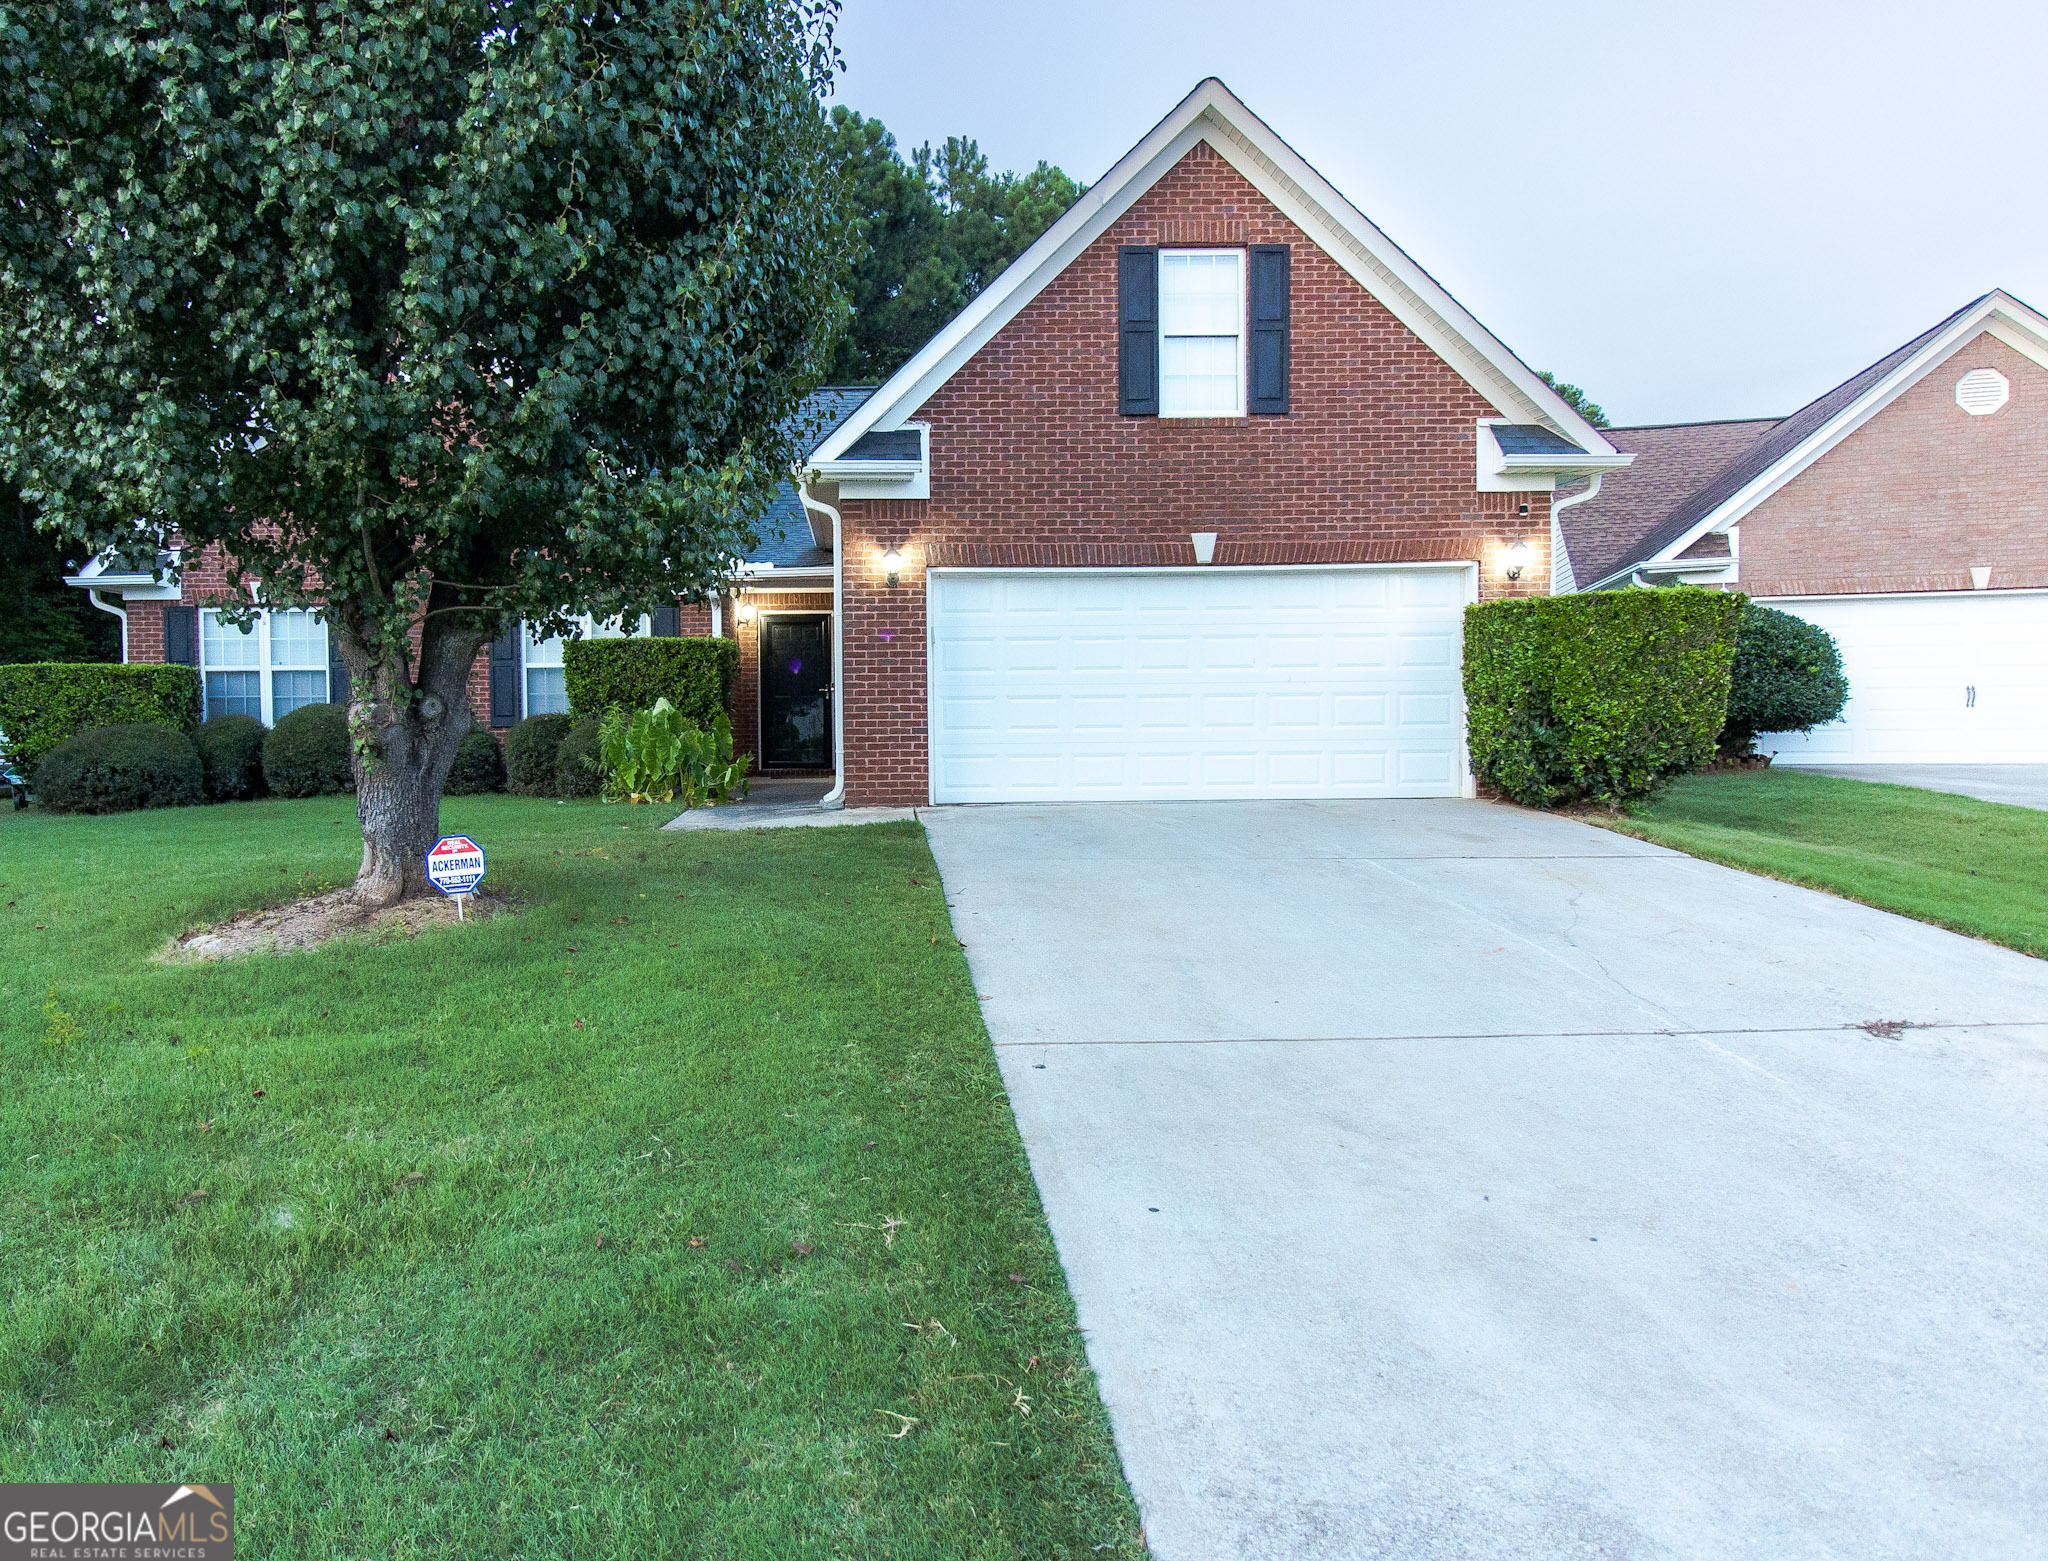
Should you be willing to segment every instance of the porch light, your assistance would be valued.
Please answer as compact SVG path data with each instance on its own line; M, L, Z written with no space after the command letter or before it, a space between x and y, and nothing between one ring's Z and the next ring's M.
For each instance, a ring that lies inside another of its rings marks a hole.
M902 559L898 550L891 547L882 556L881 563L886 576L888 585L895 586L899 583L899 578L902 566Z
M756 620L757 608L752 602L744 599L737 605L736 614L738 621L744 624L751 624Z
M1532 558L1532 551L1527 542L1519 537L1503 551L1506 578L1510 581L1517 581Z

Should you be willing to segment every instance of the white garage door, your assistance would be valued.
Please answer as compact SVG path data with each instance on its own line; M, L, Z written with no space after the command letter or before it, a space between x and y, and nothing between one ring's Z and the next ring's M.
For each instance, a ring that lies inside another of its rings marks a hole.
M1786 764L2048 762L2048 592L1983 592L1769 600L1765 602L1821 625L1836 638L1852 692L1842 719L1809 733L1760 737L1758 746Z
M1459 663L1468 568L936 571L929 584L932 790L935 802L1083 799L1457 796L1463 785L1463 729Z

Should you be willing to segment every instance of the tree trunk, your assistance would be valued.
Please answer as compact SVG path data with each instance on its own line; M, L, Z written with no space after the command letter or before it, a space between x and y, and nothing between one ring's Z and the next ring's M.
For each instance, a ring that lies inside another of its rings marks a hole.
M353 771L364 849L354 892L365 904L381 907L429 892L424 855L439 836L439 803L461 739L474 725L467 694L470 668L482 643L470 629L439 630L431 612L419 646L417 684L410 679L404 657L369 664L369 657L343 637L344 657L353 650L363 657L368 678L355 673L350 708Z

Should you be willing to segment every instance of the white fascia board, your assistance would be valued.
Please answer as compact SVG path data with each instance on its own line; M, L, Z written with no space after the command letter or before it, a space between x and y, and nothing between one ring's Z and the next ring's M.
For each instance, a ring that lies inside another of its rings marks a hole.
M840 498L929 499L929 424L911 422L899 426L916 431L920 435L919 454L916 458L886 459L814 458L809 467L811 478L838 483Z
M792 586L809 588L819 581L830 582L833 572L831 565L787 566L778 567L772 564L744 565L732 582L741 591L778 589L785 583Z
M1552 492L1559 477L1589 476L1627 467L1637 459L1633 453L1594 454L1532 453L1509 454L1502 451L1492 428L1506 419L1479 419L1475 432L1476 488L1482 492Z
M1731 527L1887 407L1978 335L1988 333L2048 369L2048 318L2001 291L1995 291L1935 339L1849 405L1649 560L1631 569L1672 560L1706 534ZM1631 573L1624 569L1610 579Z
M1221 83L1211 77L1200 84L1044 234L818 447L812 465L836 460L865 432L898 427L1194 147L1203 140L1510 421L1544 422L1594 454L1615 454L1606 440Z
M66 586L86 590L118 591L124 600L159 601L179 601L183 598L181 586L175 579L163 578L153 571L110 571L106 566L111 555L103 554L88 562L77 574L63 577ZM171 570L175 574L182 550L174 546L169 551L172 559Z

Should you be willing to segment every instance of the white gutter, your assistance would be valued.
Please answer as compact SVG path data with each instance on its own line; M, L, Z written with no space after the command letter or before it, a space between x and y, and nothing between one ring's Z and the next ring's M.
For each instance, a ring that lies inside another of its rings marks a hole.
M1584 493L1571 495L1561 500L1553 500L1551 511L1553 537L1552 588L1554 593L1557 574L1557 558L1562 555L1569 562L1561 519L1562 512L1569 507L1588 501L1597 495L1600 490L1603 473L1595 470L1591 475L1589 487ZM1574 593L1578 588L1574 572Z
M92 605L117 617L120 622L121 648L121 659L124 666L129 660L129 623L127 611L123 607L111 605L100 597L98 589L87 589L88 598Z
M844 808L845 802L843 663L843 553L842 516L837 508L813 497L808 490L809 473L798 472L795 492L806 509L829 515L832 526L833 550L832 579L832 688L834 784L818 805L831 809Z

